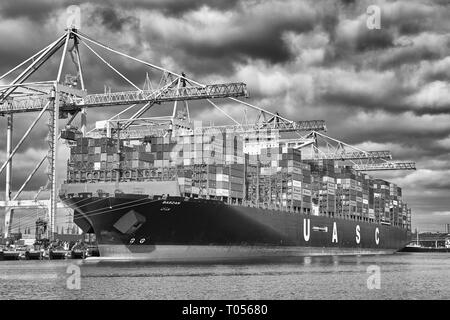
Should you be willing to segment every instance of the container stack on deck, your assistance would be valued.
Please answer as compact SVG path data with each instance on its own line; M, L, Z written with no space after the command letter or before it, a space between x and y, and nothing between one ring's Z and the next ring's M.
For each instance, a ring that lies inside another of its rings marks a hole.
M402 189L396 185L387 181L381 179L377 179L373 181L374 191L374 206L375 216L377 220L395 225L402 226L409 223L411 218L411 212L406 203L403 202L402 195Z
M334 216L336 212L336 185L334 161L330 160L320 160L316 161L307 161L311 168L312 186L312 203L316 206L317 210L315 214L331 216Z
M181 194L185 196L220 200L228 203L261 206L266 208L320 215L403 226L410 225L411 211L402 200L401 188L392 183L379 179L375 179L350 167L341 165L333 160L302 160L300 151L271 140L259 146L251 141L249 146L244 146L243 136L228 132L215 131L187 136L165 137L145 137L142 144L130 145L112 138L79 138L71 150L67 179L71 183L78 183L106 181L121 181L178 180Z
M379 179L375 179L373 184L374 188L374 205L375 219L378 221L389 221L389 203L390 197L389 186L389 182Z
M368 204L369 192L369 187L366 180L368 176L356 171L349 167L341 167L336 170L337 193L339 199L340 197L338 215L345 218L368 221L369 216ZM367 210L363 210L366 201L367 203ZM363 200L367 197L367 201Z
M261 204L269 208L274 208L297 211L308 213L311 211L311 174L309 165L301 162L301 152L295 149L284 147L273 147L269 148L260 148L259 154L249 155L249 163L247 173L247 199L254 204Z
M186 195L199 196L224 200L226 199L234 203L241 202L244 197L244 172L245 168L244 165L238 164L201 164L199 165L177 167L178 174L178 182L180 186L180 191Z
M94 172L96 175L96 179L100 179L100 171L104 175L106 171L117 169L117 164L124 159L118 154L117 140L108 138L94 139L86 138L78 138L76 145L71 147L70 158L68 162L68 180L83 181L93 179Z
M336 169L336 174L338 201L337 201L339 209L338 212L340 216L351 219L366 221L370 221L374 219L373 211L373 207L371 207L371 177L366 174L354 170L350 167L340 167Z

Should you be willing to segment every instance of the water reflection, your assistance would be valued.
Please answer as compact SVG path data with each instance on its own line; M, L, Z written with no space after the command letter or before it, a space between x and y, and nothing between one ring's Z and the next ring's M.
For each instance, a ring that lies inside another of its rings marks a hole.
M167 264L130 261L46 261L4 261L0 263L0 274L6 275L0 281L1 287L9 289L0 294L0 298L55 299L59 298L68 299L400 299L437 299L450 298L450 287L447 282L450 277L450 254L398 254L385 256L322 256L300 257L275 261L244 263L235 263ZM67 266L74 262L79 264L81 271L81 290L71 291L66 288ZM372 265L380 266L381 272L381 288L377 290L367 290L367 267ZM51 277L57 273L57 280Z

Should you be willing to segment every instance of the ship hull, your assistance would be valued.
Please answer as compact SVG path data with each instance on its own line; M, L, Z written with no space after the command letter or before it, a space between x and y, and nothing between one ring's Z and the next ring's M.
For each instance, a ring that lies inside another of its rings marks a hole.
M120 197L97 198L93 197L86 198L74 197L61 199L75 210L74 222L86 232L95 232L98 243L101 259L148 260L158 262L178 262L277 259L306 256L333 255L391 254L401 249L409 242L409 232L400 228L358 221L319 216L306 215L284 211L225 204L217 200L187 199L180 197L169 197L165 199L152 199L140 196L124 195Z

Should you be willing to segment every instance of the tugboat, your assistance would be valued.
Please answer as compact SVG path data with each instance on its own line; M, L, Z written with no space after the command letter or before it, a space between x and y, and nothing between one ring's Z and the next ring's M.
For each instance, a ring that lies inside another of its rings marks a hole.
M85 259L86 257L87 248L86 247L83 242L76 242L72 247L70 251L70 257L73 259Z
M11 250L2 250L4 251L0 251L0 260L19 260L20 258L20 253L19 251Z
M25 259L28 260L42 260L44 256L44 252L40 250L36 250L32 249L33 250L27 250L25 253Z

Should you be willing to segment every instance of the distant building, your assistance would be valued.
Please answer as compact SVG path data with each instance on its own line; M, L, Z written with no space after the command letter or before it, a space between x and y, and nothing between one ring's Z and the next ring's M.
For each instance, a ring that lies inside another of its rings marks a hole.
M450 224L446 224L446 233L449 234L450 234Z

